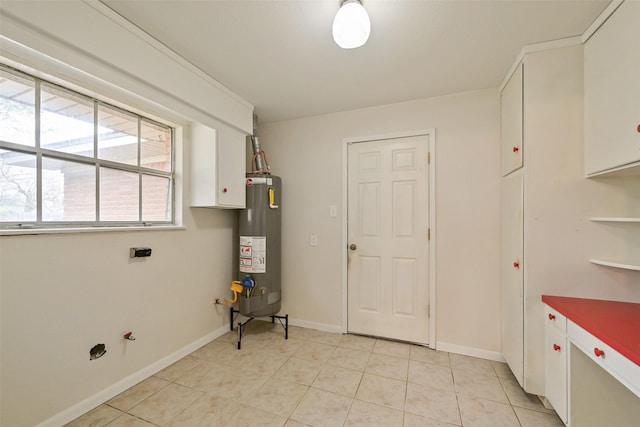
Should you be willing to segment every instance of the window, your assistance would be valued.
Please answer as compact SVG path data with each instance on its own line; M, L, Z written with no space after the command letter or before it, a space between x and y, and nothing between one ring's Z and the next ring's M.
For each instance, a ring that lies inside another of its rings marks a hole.
M166 125L4 66L0 64L0 227L115 226L173 224L173 129Z

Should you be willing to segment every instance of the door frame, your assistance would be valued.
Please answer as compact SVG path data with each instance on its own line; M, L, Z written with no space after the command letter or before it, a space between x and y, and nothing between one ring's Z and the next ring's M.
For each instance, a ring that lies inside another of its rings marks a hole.
M388 133L388 134L343 138L342 204L342 230L341 235L342 248L341 252L342 260L342 333L347 333L348 327L348 276L347 272L348 240L348 146L353 143L362 143L380 140L394 139L406 137L423 136L429 136L428 148L429 158L429 197L428 204L430 237L428 241L429 251L429 335L429 348L436 349L436 267L436 205L436 129L431 129L420 130Z

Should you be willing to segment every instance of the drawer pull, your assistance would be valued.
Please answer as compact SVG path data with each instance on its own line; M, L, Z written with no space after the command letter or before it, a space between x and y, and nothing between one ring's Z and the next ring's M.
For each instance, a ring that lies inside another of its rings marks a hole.
M602 350L596 347L594 349L594 353L596 357L601 357L605 355L605 352Z
M513 148L513 152L516 153L518 153L519 149L519 147L515 146Z
M555 320L556 316L554 314L550 313L548 315L549 320Z
M553 346L554 351L560 351L561 347L558 345L554 343Z
M517 269L519 269L519 261L515 261L513 264L513 267Z

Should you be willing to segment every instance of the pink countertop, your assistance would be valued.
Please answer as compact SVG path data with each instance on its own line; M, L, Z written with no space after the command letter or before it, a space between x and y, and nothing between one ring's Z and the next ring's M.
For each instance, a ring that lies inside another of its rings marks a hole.
M597 338L636 364L640 366L640 303L619 302L613 301L542 295L542 301L559 312Z

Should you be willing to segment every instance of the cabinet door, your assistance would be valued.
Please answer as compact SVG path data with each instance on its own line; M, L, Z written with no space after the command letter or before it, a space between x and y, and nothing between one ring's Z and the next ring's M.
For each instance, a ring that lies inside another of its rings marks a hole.
M246 134L232 129L221 129L218 131L217 174L217 205L221 207L236 208L244 208L246 203Z
M502 177L519 168L523 165L523 65L520 64L501 93L501 151Z
M217 134L216 130L202 125L195 125L191 127L190 138L190 148L191 158L190 170L191 188L190 206L199 207L210 207L215 205L215 194L214 190L216 178L217 140Z
M521 169L502 179L502 266L501 270L502 306L502 353L510 368L521 386L523 386L524 374L524 314L523 235L523 173Z
M565 424L567 423L567 341L565 333L557 328L547 324L545 327L545 345L544 349L545 359L545 395L554 408L556 412Z
M246 148L245 134L223 126L218 129L214 129L201 125L192 126L191 133L191 201L190 206L199 207L244 208L246 203L245 190Z
M584 52L585 70L585 173L591 174L640 161L640 57L640 49L637 44L640 39L640 1L626 1L618 9L586 43Z

